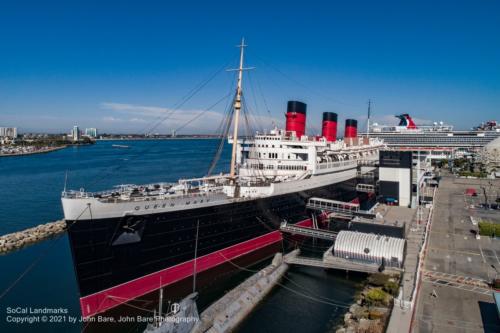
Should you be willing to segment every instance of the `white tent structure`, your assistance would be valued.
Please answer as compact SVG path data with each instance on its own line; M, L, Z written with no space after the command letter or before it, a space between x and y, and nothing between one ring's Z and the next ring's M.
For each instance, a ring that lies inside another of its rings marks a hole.
M385 266L401 268L403 264L405 240L400 238L389 237L381 235L364 233L349 231L340 231L336 238L334 246L334 256L341 258L369 263L375 263L381 265L383 261Z

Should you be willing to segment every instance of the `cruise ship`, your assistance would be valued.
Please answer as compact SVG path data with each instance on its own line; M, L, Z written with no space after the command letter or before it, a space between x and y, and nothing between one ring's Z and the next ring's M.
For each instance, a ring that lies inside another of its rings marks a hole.
M346 120L345 138L337 141L337 113L323 113L322 136L309 136L305 134L307 105L299 101L288 101L285 129L275 128L269 132L243 138L238 135L238 121L242 107L242 93L244 43L241 47L236 91L234 97L231 120L233 133L227 139L232 146L230 173L181 180L175 183L162 182L144 185L121 185L109 191L91 193L84 190L62 192L62 202L80 295L81 314L87 318L106 311L167 286L173 286L192 278L193 274L209 273L229 261L244 260L249 264L280 250L283 237L278 229L284 220L310 226L311 219L306 219L305 201L312 196L337 199L349 185L352 192L357 174L372 171L384 143L376 138L358 137L356 120Z
M380 125L375 123L369 127L369 135L381 139L390 147L405 149L409 149L420 148L458 150L476 151L495 139L500 136L500 125L495 121L489 121L478 126L470 130L464 131L454 130L453 126L444 124L443 122L436 122L431 125L417 125L409 114L402 114L395 116L400 120L397 126ZM366 133L361 134L366 136Z

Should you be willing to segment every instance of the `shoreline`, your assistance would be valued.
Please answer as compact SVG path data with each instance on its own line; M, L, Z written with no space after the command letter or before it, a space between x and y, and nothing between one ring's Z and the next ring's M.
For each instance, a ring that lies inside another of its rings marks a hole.
M218 137L175 137L173 138L111 138L95 139L95 141L145 141L164 140L208 140L221 139Z
M27 152L8 154L0 154L0 157L10 157L23 156L30 155L47 153L59 150L64 149L68 147L68 145L63 145L65 146L56 147L45 149L35 151L31 152Z

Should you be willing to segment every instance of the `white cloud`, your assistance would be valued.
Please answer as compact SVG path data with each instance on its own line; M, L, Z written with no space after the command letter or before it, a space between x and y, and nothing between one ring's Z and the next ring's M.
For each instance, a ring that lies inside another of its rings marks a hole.
M131 118L127 121L131 122L136 123L146 123L147 121L141 118Z
M144 115L157 116L161 114L165 114L173 110L167 108L154 106L147 106L130 104L109 102L103 102L99 104L101 109L110 110L118 112L125 112L131 114L139 114Z
M107 122L123 122L123 119L118 118L111 116L106 116L102 118L102 121Z
M180 133L215 133L223 118L222 112L201 110L197 109L191 110L187 109L175 110L163 107L155 106L149 106L112 102L104 102L99 104L102 110L109 110L114 114L106 115L101 119L109 125L114 125L147 132L151 130L156 133L170 133L172 130L181 128ZM248 117L253 129L270 131L275 125L280 128L284 126L284 119L278 119L269 115L257 115ZM245 118L240 116L240 132L247 134Z
M148 106L122 103L108 102L103 102L99 105L102 110L108 110L121 115L117 116L113 114L104 116L102 120L109 124L120 124L129 128L135 128L132 126L141 124L143 128L137 127L136 130L145 131L153 130L155 132L169 132L182 126L181 133L196 133L213 132L219 125L223 117L221 113L215 111L197 110L175 110L163 107L155 106ZM143 127L147 123L146 129Z

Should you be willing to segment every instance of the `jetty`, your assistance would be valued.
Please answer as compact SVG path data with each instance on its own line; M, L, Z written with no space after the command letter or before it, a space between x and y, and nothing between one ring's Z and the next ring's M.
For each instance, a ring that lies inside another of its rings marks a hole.
M276 254L271 264L258 272L233 289L216 302L207 308L200 316L200 320L191 332L196 333L208 332L213 333L230 332L235 330L237 327L265 297L281 279L289 267L285 260L290 256L297 256L300 250L295 250L284 256L280 253Z
M10 252L47 239L53 237L66 231L66 224L64 220L59 220L57 221L43 224L17 232L12 233L0 236L0 254L6 254Z

